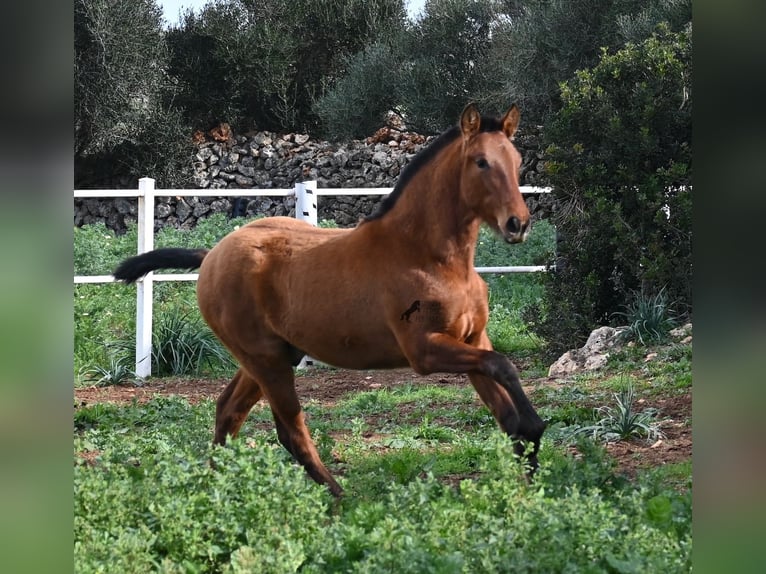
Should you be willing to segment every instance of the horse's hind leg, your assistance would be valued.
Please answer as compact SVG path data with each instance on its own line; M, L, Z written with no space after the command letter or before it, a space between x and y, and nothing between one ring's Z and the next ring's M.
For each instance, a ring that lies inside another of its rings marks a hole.
M306 470L310 477L319 484L325 484L335 497L342 495L342 489L322 462L312 440L295 390L293 369L288 359L275 365L272 360L269 365L247 361L247 368L256 373L262 389L268 400L274 417L279 441Z
M263 395L263 391L257 381L241 368L236 373L232 380L218 398L216 408L216 415L214 443L224 445L227 436L236 437L244 421L252 408Z

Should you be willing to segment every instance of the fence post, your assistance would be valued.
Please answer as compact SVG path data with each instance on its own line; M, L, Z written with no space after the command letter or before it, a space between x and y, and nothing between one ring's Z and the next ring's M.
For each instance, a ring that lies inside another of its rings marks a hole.
M153 272L149 272L144 278L137 281L136 341L136 376L143 378L151 375L152 310L153 300ZM146 177L139 179L137 237L137 253L141 254L153 250L154 238L154 179Z
M307 182L296 183L295 188L296 196L295 217L299 220L305 221L317 227L317 181L305 181ZM296 369L304 369L315 365L316 361L307 355L302 358Z
M300 183L296 183L295 188L296 196L295 217L300 220L306 221L314 226L318 226L317 215L317 181L313 180Z

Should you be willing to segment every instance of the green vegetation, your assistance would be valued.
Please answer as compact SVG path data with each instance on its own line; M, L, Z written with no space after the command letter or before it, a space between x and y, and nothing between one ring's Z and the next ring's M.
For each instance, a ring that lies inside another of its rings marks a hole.
M663 288L655 295L649 295L639 292L634 294L633 300L629 302L624 312L616 312L615 315L622 317L629 327L625 333L626 337L638 341L643 344L664 343L669 337L669 331L675 326L675 322L667 294Z
M691 0L581 0L574 4L555 0L428 0L419 18L408 19L405 0L261 0L217 0L196 11L186 10L178 24L166 28L157 0L114 3L106 0L76 0L74 7L74 82L75 188L106 186L118 176L131 181L150 174L161 188L179 188L191 185L193 148L190 135L196 130L206 131L224 121L238 134L264 129L283 133L298 131L331 138L368 137L383 125L390 110L400 115L411 130L436 134L453 125L466 102L475 101L489 113L502 113L512 101L520 105L525 123L543 125L563 105L559 85L598 63L602 47L614 52L629 43L640 44L661 24L676 33L691 25Z
M135 290L122 284L80 285L74 287L74 372L81 381L92 384L94 375L104 384L111 380L129 378L127 373L117 378L113 372L116 367L135 364ZM153 374L197 375L233 373L231 358L202 321L196 303L195 284L186 282L155 283L154 295ZM102 224L93 224L74 229L74 273L86 275L109 274L123 258L133 255L136 250L136 228L132 225L124 235L117 235ZM192 231L165 227L155 235L155 247L177 246L182 247L212 246L226 234L245 222L244 218L228 219L225 214L215 214L203 220Z
M180 398L156 398L144 404L98 404L76 409L74 418L75 568L78 572L120 571L209 572L470 572L509 571L691 572L691 466L689 461L643 470L630 479L620 472L599 440L562 431L593 423L593 406L610 402L610 383L601 388L604 377L630 384L636 398L651 397L658 384L643 377L644 362L623 357L600 378L578 377L562 388L541 384L531 396L552 426L544 438L540 455L541 469L529 485L506 437L501 435L487 409L479 404L471 387L409 384L350 394L330 405L308 400L304 408L320 453L347 492L342 501L334 502L324 487L314 484L277 443L269 408L256 405L237 439L224 448L210 446L215 405L211 399L193 405ZM669 377L661 385L665 397L678 391Z
M663 435L656 420L656 409L647 409L637 412L635 402L635 390L632 384L628 383L622 387L618 393L614 393L615 405L604 405L599 407L594 411L597 419L592 425L583 426L576 429L574 434L586 434L603 441L626 440L635 437L645 437L648 441L652 442L662 437Z
M130 380L135 359L135 298L133 288L118 284L76 285L74 291L75 337L75 372L82 382L108 384ZM224 375L233 372L233 361L202 320L197 308L194 283L155 283L155 302L152 371L155 375ZM543 295L539 274L484 275L490 287L490 317L488 333L498 351L513 354L515 358L534 359L545 342L529 331L521 315ZM109 274L122 259L135 253L136 231L133 225L125 235L118 236L101 224L75 228L74 237L75 274ZM536 265L549 259L554 244L554 229L544 220L534 226L528 241L520 245L509 246L487 229L482 229L476 255L477 266ZM230 220L223 214L216 214L203 220L191 231L165 227L156 234L156 247L172 246L187 247L212 246L226 234L246 221L241 218ZM323 221L320 226L333 228L334 222Z
M657 310L671 300L680 319L691 314L691 208L692 204L691 169L691 30L673 34L663 27L649 39L612 53L604 51L599 63L593 69L583 70L561 87L562 108L546 127L547 169L558 208L554 223L561 237L557 245L556 272L545 276L546 290L538 313L543 319L532 327L548 342L550 357L579 345L596 325L608 324L639 291L646 297L662 295L665 300L650 302L649 308Z

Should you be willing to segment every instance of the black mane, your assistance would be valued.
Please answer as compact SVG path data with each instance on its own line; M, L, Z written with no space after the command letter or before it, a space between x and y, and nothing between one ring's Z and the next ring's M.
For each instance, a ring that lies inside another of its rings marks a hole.
M401 173L392 192L382 200L375 211L371 214L363 218L362 222L379 219L388 213L394 206L405 188L417 172L460 135L460 127L456 125L448 129L439 136L427 147L419 152L406 166ZM480 124L480 132L502 131L502 124L499 118L481 116Z

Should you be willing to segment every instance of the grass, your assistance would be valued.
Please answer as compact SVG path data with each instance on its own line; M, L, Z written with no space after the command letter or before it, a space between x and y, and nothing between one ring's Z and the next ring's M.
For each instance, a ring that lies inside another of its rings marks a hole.
M592 440L580 438L577 457L555 436L545 436L540 454L541 470L533 484L526 484L511 447L483 406L478 406L470 387L407 385L350 394L331 406L311 402L305 410L321 455L346 490L345 498L334 504L323 487L313 484L277 443L268 408L256 408L238 438L225 448L211 448L210 438L215 406L211 399L193 405L180 398L156 398L145 404L93 405L75 410L75 569L81 572L111 571L280 572L393 572L558 571L690 571L691 535L690 464L680 464L646 472L631 482L620 477L605 450ZM542 409L553 409L589 396L575 388L542 389L532 398Z
M95 386L112 385L116 385L123 384L131 380L138 379L135 373L132 369L129 360L123 356L113 354L109 358L107 366L97 365L85 370L81 378L85 381Z
M614 313L619 317L624 318L627 322L626 338L638 341L643 345L661 343L665 343L668 339L670 330L674 327L676 323L666 291L663 287L657 294L649 294L642 291L634 293L633 299L628 303L624 312Z

